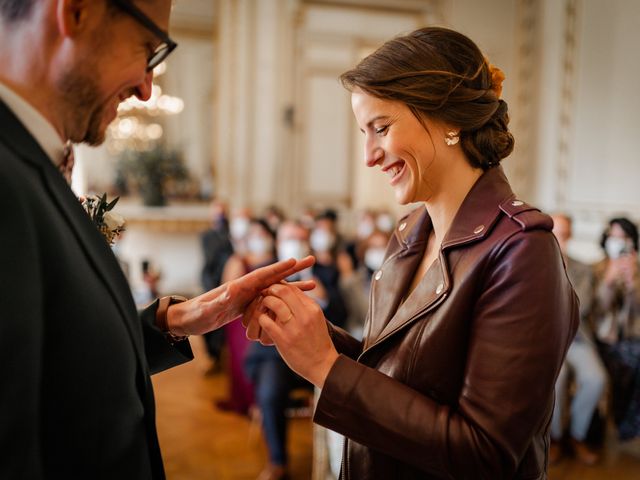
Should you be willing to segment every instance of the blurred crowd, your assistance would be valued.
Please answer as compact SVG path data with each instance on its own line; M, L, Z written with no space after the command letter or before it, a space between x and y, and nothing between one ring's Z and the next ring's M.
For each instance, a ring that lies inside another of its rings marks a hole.
M368 307L369 290L373 273L381 267L389 237L395 226L395 218L388 212L363 211L358 217L355 235L347 236L340 230L337 212L331 209L319 211L307 210L297 219L288 218L277 208L270 207L256 217L249 209L240 208L228 213L225 203L213 202L211 207L212 227L201 236L205 262L202 272L202 285L204 290L208 290L260 267L287 258L302 258L310 254L316 256L315 266L288 280L314 279L317 287L308 293L321 307L326 318L334 324L347 330L358 338L362 338L364 323ZM212 361L212 374L219 369L222 352L226 349L226 368L229 379L228 397L216 400L216 406L221 409L259 418L269 453L269 463L259 478L265 480L281 478L285 475L288 461L286 449L288 412L296 406L292 392L302 389L312 392L312 386L289 369L273 346L267 346L247 341L242 323L234 322L205 336L207 348Z
M611 219L602 234L600 241L604 259L593 265L584 264L568 255L572 231L572 219L565 214L557 214L553 216L554 231L564 256L568 274L580 301L581 324L568 353L556 384L556 401L551 427L550 463L558 463L566 453L573 453L583 464L592 465L599 461L608 419L614 421L619 441L626 442L640 437L640 277L638 273L638 228L630 219L621 217Z
M573 455L583 464L592 465L600 460L608 420L614 422L620 441L631 440L640 436L640 277L638 273L638 228L627 218L613 218L602 235L601 244L604 259L594 265L584 264L568 254L572 231L572 219L565 214L555 214L554 231L564 256L568 274L580 301L581 324L557 381L555 409L551 423L550 463L558 463L565 455ZM212 227L201 236L205 262L202 272L202 289L208 290L276 260L314 255L317 259L314 267L289 280L314 278L318 287L309 293L322 309L328 320L362 339L367 312L371 277L382 265L388 240L397 220L388 211L364 211L359 213L351 236L341 231L335 210L307 211L297 219L287 218L279 209L271 207L256 215L244 207L229 213L223 202L212 202ZM284 478L288 462L286 449L288 412L295 406L291 392L313 388L288 368L274 347L249 342L239 321L206 335L207 348L212 361L212 372L219 371L223 349L226 354L225 370L229 377L229 390L227 398L216 400L217 408L260 419L269 454L269 463L259 478L263 480ZM328 433L329 458L334 470L339 469L340 437Z

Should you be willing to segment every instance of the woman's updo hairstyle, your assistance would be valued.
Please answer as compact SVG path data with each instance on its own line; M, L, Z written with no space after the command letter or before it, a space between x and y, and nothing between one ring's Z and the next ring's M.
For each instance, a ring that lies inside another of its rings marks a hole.
M341 75L342 84L350 91L359 88L368 94L379 98L404 102L421 122L426 118L436 119L459 129L461 147L472 166L486 170L495 166L513 151L514 139L508 129L507 103L500 99L501 85L504 76L500 70L490 65L474 42L464 35L449 29L437 27L427 27L388 41L373 53L365 58L354 68Z

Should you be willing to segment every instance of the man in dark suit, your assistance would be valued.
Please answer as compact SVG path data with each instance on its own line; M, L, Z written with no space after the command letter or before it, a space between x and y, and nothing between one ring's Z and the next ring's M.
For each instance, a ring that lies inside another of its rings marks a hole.
M0 370L4 382L0 394L0 446L3 452L0 473L2 479L78 478L87 479L164 479L164 475L155 427L153 393L149 375L191 359L189 343L180 339L217 328L237 317L261 289L311 264L311 260L282 262L187 301L169 297L158 300L138 315L124 277L110 249L75 197L58 169L65 141L100 144L120 102L133 94L144 101L151 93L152 67L176 46L167 35L171 0L0 0L0 203L4 210L0 241Z

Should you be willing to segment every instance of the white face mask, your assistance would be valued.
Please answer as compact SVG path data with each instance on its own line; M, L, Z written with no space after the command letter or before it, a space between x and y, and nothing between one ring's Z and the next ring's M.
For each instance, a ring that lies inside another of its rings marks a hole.
M616 259L623 255L631 252L629 241L618 237L611 237L611 236L606 239L605 244L605 250L608 257L612 259Z
M306 242L294 239L286 239L288 240L283 240L278 243L277 250L279 260L285 260L291 258L297 259L301 259L305 257L309 254L309 250Z
M273 247L273 243L270 239L258 236L250 236L247 240L247 250L251 253L257 255L263 255L269 253Z
M335 238L331 233L326 230L322 229L317 229L312 232L310 239L310 244L312 249L317 252L326 252L330 250L334 246Z
M391 232L394 228L394 220L390 215L382 214L376 218L376 224L379 230L383 232Z
M374 271L379 269L382 265L384 261L385 253L385 248L378 248L374 247L366 250L364 258L364 263L370 270Z
M369 221L363 221L358 225L357 232L357 237L360 239L366 239L372 234L374 230L374 226L373 222Z
M244 217L237 217L233 218L230 224L230 233L233 239L238 240L243 238L247 235L249 228L250 222L248 218Z

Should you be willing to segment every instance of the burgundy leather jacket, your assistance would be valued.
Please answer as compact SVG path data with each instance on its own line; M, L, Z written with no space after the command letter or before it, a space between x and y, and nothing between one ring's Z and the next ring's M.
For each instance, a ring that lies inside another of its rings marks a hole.
M364 342L359 342L332 325L329 331L340 354L326 380L315 411L314 421L346 436L341 478L351 480L384 479L545 479L555 380L579 322L577 298L568 279L557 242L550 231L553 224L551 218L516 198L499 166L484 173L464 200L443 242L440 255L411 294L401 302L422 256L432 224L424 206L419 208L401 220L389 244L383 266L374 274Z

